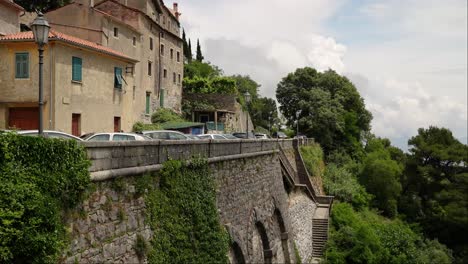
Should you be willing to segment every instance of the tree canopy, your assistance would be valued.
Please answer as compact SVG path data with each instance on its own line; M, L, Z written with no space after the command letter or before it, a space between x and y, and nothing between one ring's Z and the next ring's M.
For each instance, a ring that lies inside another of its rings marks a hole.
M296 112L300 110L299 121L299 130L307 136L315 138L322 146L326 154L336 151L345 151L353 156L357 156L361 155L363 151L361 141L364 133L370 130L371 113L365 109L364 100L359 94L354 85L345 77L339 75L335 72L331 70L321 73L308 67L299 69L283 78L277 87L276 93L280 108L289 125L293 126L296 121Z
M41 1L35 0L15 0L14 2L23 7L26 11L33 12L37 10L37 11L46 12L63 6L71 2L71 0L39 0Z

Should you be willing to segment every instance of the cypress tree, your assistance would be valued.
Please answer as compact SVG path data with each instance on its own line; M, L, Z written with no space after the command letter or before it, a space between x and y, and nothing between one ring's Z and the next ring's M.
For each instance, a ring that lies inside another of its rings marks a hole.
M199 40L198 38L197 40L197 45L196 60L200 62L202 62L204 58L202 54L200 45Z
M187 58L188 62L191 62L192 60L192 52L191 41L189 37L188 43Z
M186 38L185 30L183 29L182 39L183 41L183 53L186 60L188 61L190 52L189 49L189 48Z

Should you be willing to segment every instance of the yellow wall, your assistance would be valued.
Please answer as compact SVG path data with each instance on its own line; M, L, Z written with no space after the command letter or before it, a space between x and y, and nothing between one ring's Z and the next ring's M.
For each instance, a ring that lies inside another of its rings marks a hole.
M135 106L132 96L132 88L134 84L133 74L125 73L126 66L132 64L116 58L92 51L82 49L59 42L52 42L46 47L44 63L44 100L46 101L44 117L45 128L71 133L71 121L73 113L81 114L81 133L92 132L112 132L114 128L114 116L121 116L121 128L125 131L130 131L133 123L137 121L133 113ZM37 52L34 44L9 43L11 44L0 44L0 129L7 127L7 108L19 105L26 106L28 102L32 106L37 105L38 85L38 65ZM30 51L30 78L25 80L14 79L14 54L18 51ZM82 61L82 83L72 82L72 56L80 57ZM114 67L121 67L126 81L121 89L114 89ZM52 116L49 124L49 108L51 108Z
M0 2L0 34L8 34L15 33L20 31L19 15L19 11L18 11L10 6L5 5Z

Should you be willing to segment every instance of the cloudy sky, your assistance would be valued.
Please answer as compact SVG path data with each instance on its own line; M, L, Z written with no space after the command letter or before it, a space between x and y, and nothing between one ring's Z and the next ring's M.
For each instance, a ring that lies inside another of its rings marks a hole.
M247 74L262 85L260 91L263 96L274 97L277 83L288 73L299 67L310 66L322 71L330 68L348 77L355 85L365 99L367 107L374 115L372 129L376 135L390 138L395 145L406 149L407 139L417 133L417 128L435 125L450 128L459 139L466 143L467 138L467 0L461 0L239 0L179 0L182 24L194 44L196 38L200 38L205 59L222 68L226 74Z

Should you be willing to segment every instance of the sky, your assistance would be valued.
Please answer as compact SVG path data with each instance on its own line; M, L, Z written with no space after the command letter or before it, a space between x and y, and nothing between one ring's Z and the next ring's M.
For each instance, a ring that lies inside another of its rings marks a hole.
M394 145L406 150L408 139L417 134L417 128L427 128L431 125L449 128L463 143L467 142L467 0L248 0L178 0L182 26L194 46L199 37L205 59L223 69L226 75L236 74L249 75L261 85L260 94L274 99L277 83L296 68L308 66L322 71L332 69L350 79L363 97L367 108L373 115L372 130L377 136L389 138Z

